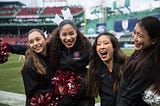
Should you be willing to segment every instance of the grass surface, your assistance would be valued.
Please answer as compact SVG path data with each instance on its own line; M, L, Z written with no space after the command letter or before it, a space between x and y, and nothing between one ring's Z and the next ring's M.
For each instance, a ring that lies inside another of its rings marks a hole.
M10 105L2 104L0 102L0 106L8 106Z
M10 54L9 60L5 63L4 64L0 64L0 90L19 93L24 93L24 88L22 78L20 71L21 68L23 64L23 62L18 62L19 55L14 54Z
M122 49L126 55L130 56L133 52L135 50L132 48L127 48L129 49L122 48Z

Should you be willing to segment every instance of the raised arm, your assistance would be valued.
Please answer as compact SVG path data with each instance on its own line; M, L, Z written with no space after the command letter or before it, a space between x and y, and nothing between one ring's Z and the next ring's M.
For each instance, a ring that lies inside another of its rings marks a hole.
M10 53L16 54L25 55L25 53L28 48L28 46L26 45L13 45L9 44L8 47Z

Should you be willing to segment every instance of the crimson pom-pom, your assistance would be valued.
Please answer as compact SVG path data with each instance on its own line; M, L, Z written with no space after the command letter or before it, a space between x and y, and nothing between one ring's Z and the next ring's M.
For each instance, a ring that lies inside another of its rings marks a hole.
M72 71L67 71L64 73L59 70L57 70L55 74L55 75L52 80L52 84L53 84L55 88L54 91L55 89L55 94L58 95L60 95L59 90L59 88L60 86L64 88L63 93L65 95L73 96L77 94L79 90L80 90L82 77L78 75L74 75L76 74Z
M65 74L64 74L59 70L57 70L54 77L52 79L52 83L54 86L55 87L54 90L55 95L58 95L56 96L60 95L59 90L60 85L62 87L64 87L65 79ZM65 92L64 94L66 94Z
M33 97L29 99L30 105L31 106L57 106L60 101L61 101L62 97L63 96L56 96L56 97L51 94L53 93L49 92L42 92L44 93L40 92L42 93L36 93Z
M0 38L0 63L4 63L8 60L9 54L8 43L2 43L2 40L4 39Z
M48 92L44 93L36 93L33 97L29 99L30 105L31 106L54 106L52 102L53 102L52 99L52 93L51 92Z
M66 89L67 95L73 95L77 94L79 90L80 90L82 77L78 75L77 77L74 73L75 72L70 71L66 71L65 75L66 75L65 85Z

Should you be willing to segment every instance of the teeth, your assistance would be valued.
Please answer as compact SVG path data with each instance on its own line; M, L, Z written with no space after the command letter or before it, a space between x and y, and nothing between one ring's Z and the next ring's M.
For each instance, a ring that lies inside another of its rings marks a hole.
M108 53L106 52L101 52L101 55L106 55Z

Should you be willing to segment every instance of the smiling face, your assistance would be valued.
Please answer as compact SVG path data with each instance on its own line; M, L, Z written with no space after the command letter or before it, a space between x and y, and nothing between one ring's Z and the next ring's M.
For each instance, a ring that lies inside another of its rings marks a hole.
M114 49L112 44L110 40L110 37L105 35L101 35L97 40L96 50L98 55L101 59L102 61L107 63L113 60Z
M72 48L75 44L77 38L77 34L75 29L72 25L68 24L67 24L63 26L60 32L60 38L62 42L68 49Z
M137 23L132 34L133 40L134 40L135 50L139 51L137 50L143 50L149 48L152 44L153 41L151 40L146 30L142 27L140 27L138 23Z
M46 50L46 43L45 39L41 33L36 31L31 32L28 36L29 41L29 45L31 49L32 50L37 53L44 54L45 56Z

